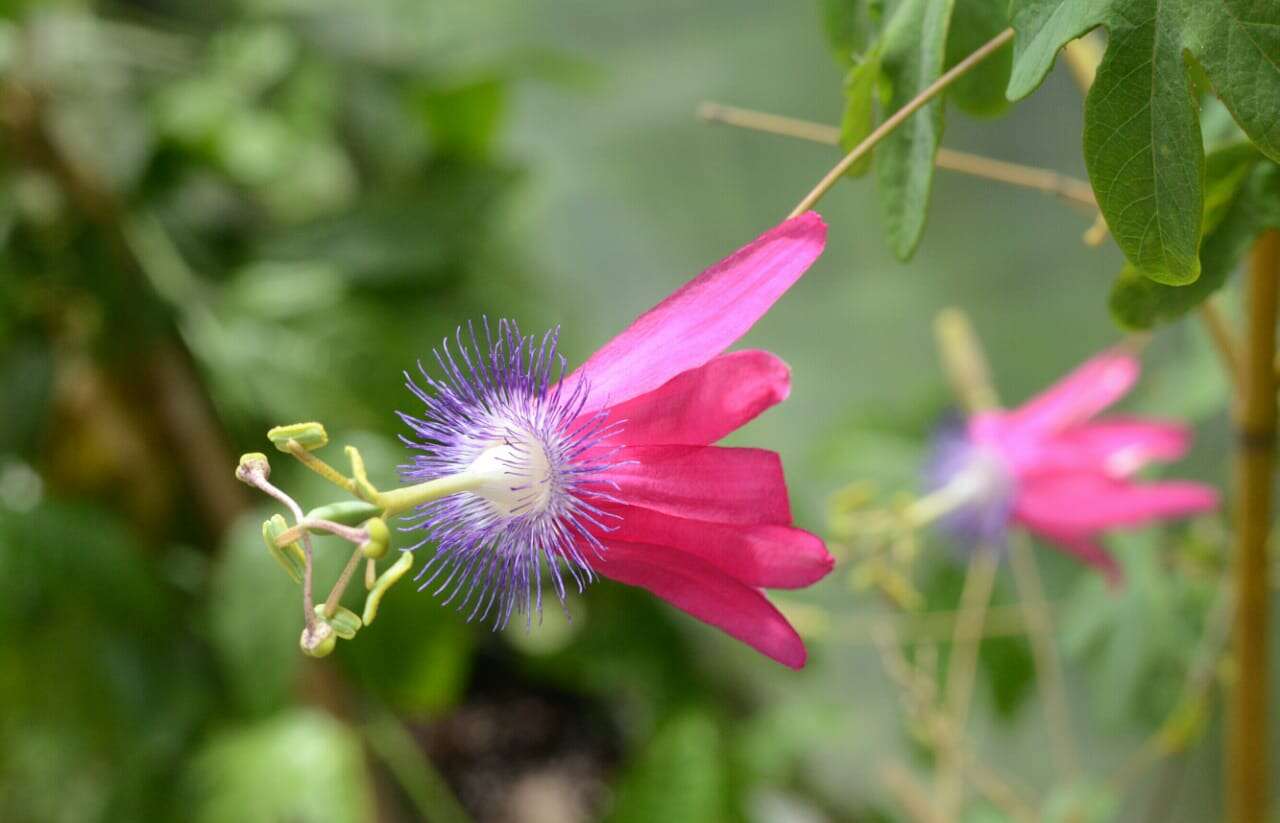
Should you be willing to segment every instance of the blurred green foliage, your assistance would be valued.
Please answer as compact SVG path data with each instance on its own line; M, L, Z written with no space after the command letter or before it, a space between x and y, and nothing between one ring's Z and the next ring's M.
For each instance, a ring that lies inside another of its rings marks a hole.
M502 681L533 696L560 692L587 712L624 718L595 732L626 756L601 760L586 777L586 813L621 820L740 818L747 770L727 754L735 718L710 709L721 689L664 611L638 593L601 585L572 621L548 612L544 629L493 635L407 589L386 600L377 623L322 666L298 655L298 591L263 549L259 525L274 509L256 507L232 477L236 447L264 448L266 427L299 419L329 420L368 457L374 482L389 485L401 456L395 410L408 402L399 375L461 321L488 312L519 313L532 267L508 246L502 225L525 172L500 147L515 79L556 73L544 56L475 47L463 33L464 4L244 2L8 5L0 22L0 454L0 701L0 818L16 821L174 820L261 821L453 820L426 757L430 751L472 811L519 803L520 761L497 770L502 787L477 801L437 719L466 714L477 682ZM308 506L327 502L333 491L275 455L277 475ZM317 541L318 573L328 580L342 563L326 539ZM565 768L592 754L569 745ZM615 801L605 804L616 767L621 779Z

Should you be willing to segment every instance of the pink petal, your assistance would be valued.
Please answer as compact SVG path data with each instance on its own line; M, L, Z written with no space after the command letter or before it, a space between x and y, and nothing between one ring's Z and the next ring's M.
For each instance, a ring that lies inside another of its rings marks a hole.
M679 374L660 387L612 408L608 421L624 421L620 438L632 445L665 444L705 445L716 441L745 424L769 407L783 401L790 392L790 371L784 362L770 353L758 350L745 350L716 357L704 365Z
M642 587L696 618L718 628L782 664L798 669L805 665L806 653L802 640L778 610L758 591L727 575L700 559L667 547L624 542L605 539L603 558L590 555L593 568L601 575L625 584Z
M1022 468L1035 472L1097 471L1118 478L1128 477L1153 461L1168 461L1177 459L1186 453L1191 443L1191 431L1181 424L1146 420L1111 418L1070 429L1044 442L1030 465Z
M1076 473L1029 478L1022 486L1015 507L1015 517L1033 530L1053 538L1072 539L1086 536L1111 527L1135 525L1158 519L1173 518L1215 510L1219 503L1218 493L1213 488L1197 483L1176 481L1146 484L1136 484L1098 474Z
M819 537L799 529L780 525L732 525L675 517L640 507L624 506L611 509L620 516L615 530L607 536L612 540L669 547L693 556L750 586L766 588L800 588L817 582L833 568L834 561Z
M639 318L597 352L563 382L563 391L569 393L585 378L590 391L583 412L613 406L661 386L676 375L706 363L742 336L815 261L825 245L826 227L818 213L810 212L782 223L695 278Z
M618 462L603 475L603 479L617 484L617 491L610 492L622 504L641 506L671 515L721 523L790 525L792 519L780 458L776 453L758 449L705 446L637 446L621 448L616 458Z
M1022 434L1043 434L1062 430L1087 420L1115 402L1132 388L1140 373L1140 364L1136 357L1118 348L1093 357L1050 388L1010 413L1009 422Z

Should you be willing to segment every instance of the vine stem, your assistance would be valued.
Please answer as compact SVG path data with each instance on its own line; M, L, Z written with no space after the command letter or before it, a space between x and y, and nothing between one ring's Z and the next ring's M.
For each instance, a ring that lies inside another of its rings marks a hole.
M901 108L891 115L829 171L825 177L804 197L788 216L796 217L812 208L848 171L856 162L918 110L927 104L953 83L1014 38L1014 29L1007 28L942 75Z
M1072 732L1065 678L1059 658L1052 648L1052 624L1048 605L1030 541L1024 532L1014 536L1010 546L1010 563L1023 607L1034 664L1038 676L1051 745L1051 753L1056 768L1060 774L1071 777L1079 771Z
M987 546L978 546L974 552L967 570L957 618L953 629L951 662L948 666L943 698L954 734L963 735L968 722L979 652L987 613L994 587L999 560L996 551ZM962 764L957 758L961 755L954 747L943 750L937 783L938 804L946 820L958 819L963 800Z
M1096 210L1096 202L1091 187L1087 182L1052 170L940 147L934 160L939 169L1034 190L1055 196L1074 204ZM831 146L840 146L840 129L826 124L712 102L705 102L698 108L698 116L705 121Z
M1237 446L1235 458L1236 500L1234 570L1237 593L1233 642L1238 675L1233 696L1228 727L1227 818L1234 823L1254 823L1267 817L1268 786L1267 717L1268 683L1267 637L1268 615L1268 578L1267 547L1271 521L1271 499L1277 412L1275 360L1276 348L1277 292L1280 279L1280 232L1269 231L1259 236L1252 250L1247 285L1248 319L1243 378L1236 396Z

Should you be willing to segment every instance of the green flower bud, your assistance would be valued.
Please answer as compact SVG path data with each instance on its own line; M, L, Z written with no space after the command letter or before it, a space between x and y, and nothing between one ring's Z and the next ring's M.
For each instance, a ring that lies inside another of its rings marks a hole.
M324 447L328 442L327 433L323 425L317 422L306 422L274 427L268 431L267 437L280 451L288 453L287 443L291 440L295 441L307 451L312 451Z
M385 556L388 550L390 537L388 527L381 518L372 518L364 523L363 527L369 534L369 540L360 546L361 553L367 558L374 559L379 559Z
M330 624L322 620L318 620L312 629L304 628L300 640L300 647L303 653L312 657L321 658L331 654L336 645L337 634Z

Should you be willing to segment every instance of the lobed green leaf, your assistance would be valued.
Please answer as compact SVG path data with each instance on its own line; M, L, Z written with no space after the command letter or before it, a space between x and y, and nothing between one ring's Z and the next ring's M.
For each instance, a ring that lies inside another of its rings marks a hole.
M1204 156L1194 79L1202 76L1256 147L1265 155L1280 161L1280 4L1247 0L1014 0L1013 26L1017 32L1008 96L1016 101L1038 87L1065 43L1101 25L1109 30L1109 45L1085 104L1084 154L1091 181L1107 224L1134 270L1156 281L1175 285L1195 282L1201 273L1200 249L1204 203ZM1189 72L1187 56L1198 62L1203 71Z

